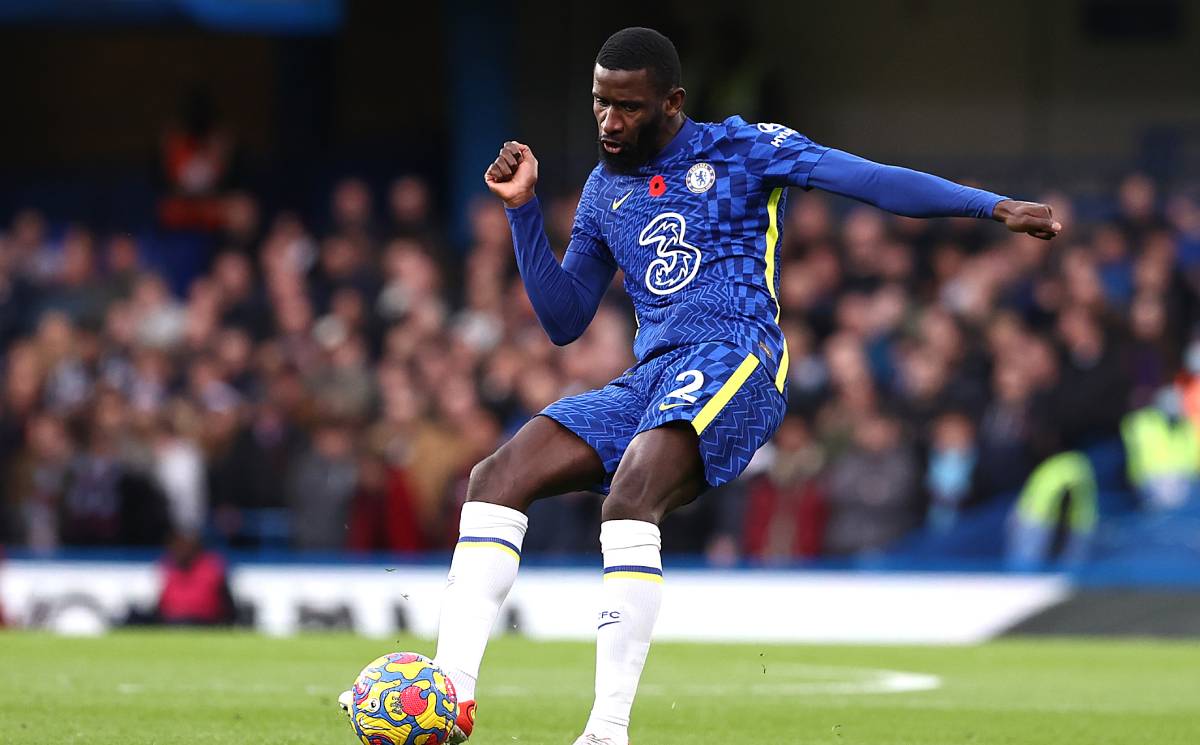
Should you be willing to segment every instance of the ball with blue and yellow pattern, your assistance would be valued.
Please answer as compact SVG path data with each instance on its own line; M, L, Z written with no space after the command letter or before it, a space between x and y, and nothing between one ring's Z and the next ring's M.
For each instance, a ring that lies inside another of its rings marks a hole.
M353 708L350 713L353 726L363 745L441 745L447 741L458 715L458 703L453 685L444 672L429 659L419 654L404 652L385 655L373 660L359 675L352 689Z

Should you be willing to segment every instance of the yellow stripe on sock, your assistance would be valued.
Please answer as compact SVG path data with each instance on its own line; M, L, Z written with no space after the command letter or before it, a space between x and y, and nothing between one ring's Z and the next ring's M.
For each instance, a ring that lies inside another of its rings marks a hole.
M516 561L520 562L520 555L507 546L499 543L487 542L460 542L456 544L456 548L468 548L479 547L499 550L513 557Z
M658 575L640 572L610 572L603 575L604 579L607 580L611 578L632 579L662 583L663 577Z
M701 434L711 423L737 392L760 363L758 357L751 352L742 362L728 379L691 422L697 434Z

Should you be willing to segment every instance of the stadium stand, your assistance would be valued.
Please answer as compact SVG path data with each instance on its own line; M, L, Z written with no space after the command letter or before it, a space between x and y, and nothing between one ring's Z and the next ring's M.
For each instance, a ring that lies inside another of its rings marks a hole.
M0 525L6 545L40 554L77 546L159 546L172 534L200 536L219 548L421 552L448 548L469 469L532 414L561 394L601 385L629 366L633 323L618 285L578 344L555 349L538 327L515 272L506 220L498 205L483 199L472 206L467 250L451 245L426 182L405 174L381 190L353 176L329 184L328 214L267 213L250 191L205 192L200 226L181 231L178 184L158 230L144 237L52 222L34 209L19 210L0 231L0 339L4 369L0 463L6 473ZM1194 506L1200 466L1184 452L1200 418L1193 375L1200 371L1197 294L1200 205L1187 190L1164 194L1144 175L1125 178L1105 215L1077 220L1067 195L1047 195L1070 232L1052 245L968 220L905 220L812 193L797 199L787 217L780 303L792 357L790 416L744 477L666 522L663 548L723 563L884 554L1005 557L1023 567L1086 556L1099 520L1134 515L1161 517ZM527 553L594 553L599 498L583 494L534 506ZM571 224L573 196L551 201L547 226L560 249ZM194 248L186 262L171 253L184 243Z

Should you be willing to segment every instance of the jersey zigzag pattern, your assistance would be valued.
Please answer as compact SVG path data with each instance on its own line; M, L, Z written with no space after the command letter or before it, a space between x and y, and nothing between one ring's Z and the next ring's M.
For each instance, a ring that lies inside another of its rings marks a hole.
M676 346L721 340L758 354L782 391L787 362L786 345L778 325L778 247L787 186L806 187L809 173L826 150L788 127L775 124L751 124L736 116L717 124L688 121L663 151L634 175L616 175L597 165L584 187L571 236L576 249L617 265L625 273L625 288L635 308L638 325L634 351L639 361Z

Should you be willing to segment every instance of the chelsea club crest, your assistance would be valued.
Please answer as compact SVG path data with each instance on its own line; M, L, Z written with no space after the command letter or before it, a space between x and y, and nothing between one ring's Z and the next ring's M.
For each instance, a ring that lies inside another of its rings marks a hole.
M716 176L714 168L706 162L695 163L688 171L685 180L688 189L694 193L699 194L706 192L712 187L716 180Z

